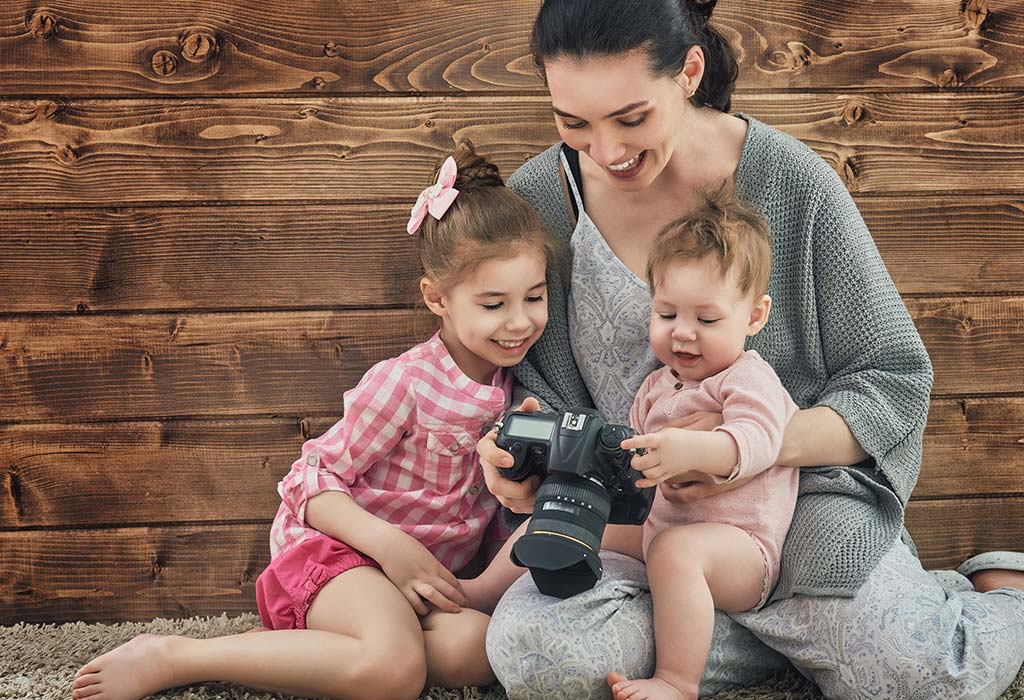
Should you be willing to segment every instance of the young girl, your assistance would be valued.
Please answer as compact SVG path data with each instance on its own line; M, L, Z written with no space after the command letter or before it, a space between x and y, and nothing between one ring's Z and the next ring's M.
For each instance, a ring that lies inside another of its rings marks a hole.
M224 680L276 692L319 697L399 700L417 698L425 684L457 687L486 684L494 680L483 649L488 616L462 607L468 601L453 571L463 567L477 551L498 504L485 487L474 448L479 435L507 409L512 382L507 368L518 362L541 334L547 322L546 267L554 249L530 205L503 186L496 167L475 154L470 144L461 144L440 168L436 183L420 193L407 229L418 236L423 273L419 288L427 307L441 319L440 332L396 358L377 363L344 398L344 417L321 437L304 443L301 455L279 486L282 502L271 531L271 563L257 581L257 602L264 631L212 639L142 636L92 661L79 670L73 686L74 700L135 700L165 688L209 680Z
M647 277L652 294L649 342L663 367L651 373L642 384L631 409L631 424L643 433L621 443L624 448L646 448L647 455L633 457L632 465L645 475L638 485L659 487L641 542L605 544L646 562L654 605L656 668L652 679L628 680L613 672L608 677L616 700L662 698L695 700L711 641L715 608L734 614L763 607L778 577L781 548L796 504L799 470L775 465L788 421L798 409L771 367L754 351L744 351L745 339L761 330L767 322L772 300L766 293L771 263L771 234L763 218L722 191L694 215L670 224L655 241L648 260ZM661 490L684 487L695 482L725 483L756 475L752 480L732 490L684 504L669 503ZM663 427L670 421L698 411L721 412L724 424L709 432Z

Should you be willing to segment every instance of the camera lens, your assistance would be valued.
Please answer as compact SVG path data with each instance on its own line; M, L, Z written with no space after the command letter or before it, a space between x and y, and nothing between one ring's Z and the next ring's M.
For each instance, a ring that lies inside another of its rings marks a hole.
M599 483L588 478L551 472L538 489L532 519L526 533L513 547L513 558L518 564L529 568L540 591L546 594L564 598L592 588L601 574L602 569L598 553L604 530L610 513L611 501L607 490Z

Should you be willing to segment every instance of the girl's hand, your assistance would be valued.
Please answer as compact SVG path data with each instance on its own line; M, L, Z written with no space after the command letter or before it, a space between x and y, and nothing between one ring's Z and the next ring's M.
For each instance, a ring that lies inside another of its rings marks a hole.
M498 448L495 443L497 432L493 429L477 442L477 452L483 469L486 486L503 506L517 513L532 513L536 492L540 483L539 477L532 476L522 482L512 481L501 476L498 467L511 467L514 462L513 456L507 452ZM534 397L526 398L517 410L529 412L536 412L540 410L540 404Z
M686 432L676 429L663 429L656 432L631 437L621 443L622 449L646 449L646 455L635 454L631 460L631 466L638 471L642 472L645 477L636 482L636 487L643 488L654 486L676 478L692 469L693 454L687 443Z
M424 616L431 612L426 602L441 610L458 614L460 607L468 604L468 598L456 577L449 571L417 540L401 531L396 529L391 541L383 545L377 560L386 576L403 594L418 615Z

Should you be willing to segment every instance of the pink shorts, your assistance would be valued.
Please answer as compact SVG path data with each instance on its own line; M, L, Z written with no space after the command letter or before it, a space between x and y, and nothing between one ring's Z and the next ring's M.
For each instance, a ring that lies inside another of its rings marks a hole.
M258 610L263 626L272 629L304 629L306 625L306 613L314 598L331 579L348 570L362 566L380 567L377 562L345 544L321 534L303 542L274 559L256 580L256 594Z

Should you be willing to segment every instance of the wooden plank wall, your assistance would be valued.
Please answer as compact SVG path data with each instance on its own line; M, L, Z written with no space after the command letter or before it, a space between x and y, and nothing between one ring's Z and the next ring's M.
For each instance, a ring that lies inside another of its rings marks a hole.
M319 434L339 416L342 394L370 364L429 334L432 324L410 303L411 242L401 229L410 202L454 137L469 136L507 172L557 138L542 85L525 48L538 0L440 2L436 0L167 0L7 0L0 13L0 621L116 620L253 610L253 582L267 560L267 529L278 502L275 487L306 436ZM735 107L802 138L839 171L852 191L933 356L936 377L924 472L907 517L927 565L947 566L976 551L1024 545L1024 281L1024 0L721 0L715 16L742 56Z

